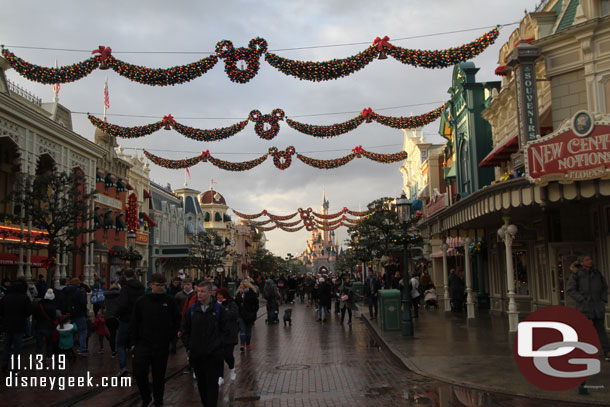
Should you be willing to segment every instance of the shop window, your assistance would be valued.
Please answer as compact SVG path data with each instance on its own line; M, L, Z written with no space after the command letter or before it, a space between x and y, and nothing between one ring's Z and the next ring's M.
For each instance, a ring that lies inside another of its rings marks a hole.
M515 293L518 295L529 295L529 282L527 270L527 252L522 249L513 250L513 261L515 284Z

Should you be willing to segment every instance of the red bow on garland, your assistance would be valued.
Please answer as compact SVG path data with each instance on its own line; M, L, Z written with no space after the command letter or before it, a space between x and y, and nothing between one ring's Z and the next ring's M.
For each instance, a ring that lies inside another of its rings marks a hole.
M267 210L265 208L262 212L263 215L266 215L267 214Z
M208 161L206 160L210 158L210 154L209 150L206 150L202 152L201 157L203 161Z
M173 115L169 114L170 115L163 116L163 124L166 126L170 125L174 125L176 123L173 117Z
M357 146L351 151L355 154L359 156L363 154L364 152L364 150L361 145Z
M100 45L98 49L93 50L92 53L93 54L99 53L101 57L101 61L106 61L111 55L112 49L109 47L105 47Z
M367 123L370 123L373 116L373 112L371 107L363 109L362 113L362 117L366 120Z
M53 257L49 258L47 258L43 259L41 263L44 268L48 271L50 267L52 267L55 263L55 258Z
M390 48L394 47L389 43L390 38L387 35L382 38L376 37L373 43L374 46L378 49L376 50L381 51L385 48Z

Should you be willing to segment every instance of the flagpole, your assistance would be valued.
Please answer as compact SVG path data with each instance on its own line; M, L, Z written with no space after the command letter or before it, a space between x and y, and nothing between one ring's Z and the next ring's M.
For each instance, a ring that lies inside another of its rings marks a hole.
M53 98L53 102L56 103L58 102L59 84L54 84L53 87L53 91L54 95ZM55 60L55 69L59 68L58 67L58 62L56 58Z
M103 120L105 123L106 119L107 103L106 104L107 94L107 76L105 77L104 96L104 107Z
M184 187L186 188L188 186L187 181L187 168L185 168L184 175ZM185 158L186 160L186 157Z

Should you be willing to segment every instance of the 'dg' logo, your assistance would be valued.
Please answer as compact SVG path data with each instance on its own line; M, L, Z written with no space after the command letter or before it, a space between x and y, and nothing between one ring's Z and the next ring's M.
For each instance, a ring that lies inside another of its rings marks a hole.
M581 313L571 308L562 306L549 306L540 309L529 315L524 322L519 323L514 345L514 353L518 368L528 381L540 388L547 390L566 390L576 387L588 377L600 372L599 349L599 340L595 329L591 322Z

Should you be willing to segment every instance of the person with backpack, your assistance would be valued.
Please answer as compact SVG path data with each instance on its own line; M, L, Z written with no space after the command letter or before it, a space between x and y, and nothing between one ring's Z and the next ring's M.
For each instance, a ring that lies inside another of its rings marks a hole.
M133 354L133 374L140 392L143 405L148 406L152 400L148 377L150 369L152 374L154 405L158 406L163 405L165 375L169 354L169 346L172 339L177 333L180 322L179 312L173 297L164 293L166 280L162 274L154 273L150 279L152 292L140 297L136 300L129 327Z
M126 350L129 346L129 328L131 316L137 299L144 295L144 287L142 283L136 279L134 270L129 269L124 272L125 280L120 292L117 307L116 316L119 320L119 326L116 338L116 347L120 371L118 375L124 376L128 373L126 359Z
M240 284L235 300L239 309L239 316L238 320L240 335L240 339L241 343L240 347L240 351L243 352L247 349L248 351L252 350L251 342L252 328L257 318L257 313L259 308L259 304L257 287L249 280L243 280Z
M36 323L36 354L41 354L42 352L43 342L46 342L46 357L49 358L55 353L55 344L58 338L55 338L53 333L57 324L57 309L54 302L55 296L53 290L49 288L45 294L43 299L38 302L33 308L33 316Z
M90 301L93 306L94 315L98 314L99 309L103 307L105 299L105 290L103 281L98 277L96 276L91 296Z
M111 288L104 293L105 298L104 303L105 304L104 311L104 317L106 325L109 331L109 339L111 350L111 354L113 358L117 356L116 349L116 338L119 325L119 321L117 316L118 306L119 305L118 301L120 294L121 287L118 283L114 283L109 287Z
M201 401L205 407L216 407L218 398L218 373L222 367L223 361L223 346L222 338L228 334L229 326L226 313L222 311L222 306L211 299L212 285L208 280L199 284L197 288L197 300L185 314L182 323L180 334L182 341L189 350L189 357L195 373Z
M89 356L87 342L88 337L87 314L87 301L85 293L80 288L81 281L77 278L73 278L70 283L63 291L65 295L64 300L64 307L61 313L65 315L69 314L71 321L77 326L79 335L79 346L77 352L78 355L85 356Z
M280 296L278 289L273 279L270 277L265 282L263 293L265 299L267 303L267 324L279 323L279 319L278 316L279 312L278 305L278 300Z

